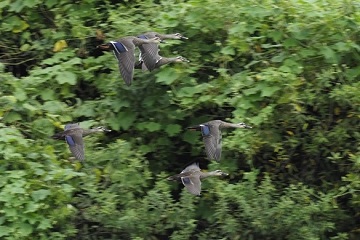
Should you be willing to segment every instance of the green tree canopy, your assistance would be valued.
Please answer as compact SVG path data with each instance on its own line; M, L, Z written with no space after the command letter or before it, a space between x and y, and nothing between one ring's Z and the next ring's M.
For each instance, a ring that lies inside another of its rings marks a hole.
M351 0L302 1L158 0L111 1L5 0L0 3L2 40L0 46L0 238L7 239L304 239L359 239L360 181L360 149L359 144L360 90L360 4ZM130 87L123 84L114 55L96 49L99 44L125 36L136 35L150 30L165 33L179 32L188 37L185 41L168 41L161 45L161 56L184 56L192 62L165 66L152 72L135 71L134 82ZM224 131L222 161L217 163L206 161L200 133L186 131L186 127L215 119L246 123L254 127L250 130ZM62 129L67 122L81 122L82 128L104 125L112 129L110 134L86 137L86 160L84 164L69 161L71 154L64 142L51 140L49 136ZM204 180L201 198L186 193L181 183L168 183L167 175L178 173L186 166L195 161L204 169L221 169L231 174L228 178Z

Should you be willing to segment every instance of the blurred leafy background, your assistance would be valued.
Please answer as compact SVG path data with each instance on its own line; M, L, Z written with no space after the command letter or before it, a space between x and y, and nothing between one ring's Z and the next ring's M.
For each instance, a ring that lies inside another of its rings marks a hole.
M0 4L1 20L0 68L0 239L255 239L360 239L360 171L359 122L360 114L360 3L352 0L299 1L295 0L236 1L230 0L143 0L127 1L3 0ZM116 61L112 54L99 52L97 45L123 36L139 34L150 30L166 33L179 32L190 38L184 42L170 40L161 45L161 55L168 56L182 55L190 60L189 64L168 65L150 73L136 71L132 87L125 86L118 72ZM200 134L186 131L186 127L213 119L244 122L255 127L250 130L227 131L224 135L223 157L219 164L205 160ZM68 122L80 122L84 128L105 125L113 130L111 134L91 136L86 139L86 161L83 165L69 161L70 153L64 142L50 140L49 136L58 131ZM203 169L221 169L231 174L229 178L204 180L202 196L197 198L184 191L181 184L167 183L166 176L179 172L188 164L197 160Z

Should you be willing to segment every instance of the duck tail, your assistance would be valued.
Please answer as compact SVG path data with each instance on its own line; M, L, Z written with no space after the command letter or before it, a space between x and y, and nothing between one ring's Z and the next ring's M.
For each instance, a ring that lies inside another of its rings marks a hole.
M169 176L167 179L167 180L172 181L176 181L180 179L181 178L177 175L172 175L174 176Z
M52 139L63 140L64 139L64 135L61 133L57 133L51 136Z
M198 125L193 126L187 127L187 129L192 130L200 130L200 126Z

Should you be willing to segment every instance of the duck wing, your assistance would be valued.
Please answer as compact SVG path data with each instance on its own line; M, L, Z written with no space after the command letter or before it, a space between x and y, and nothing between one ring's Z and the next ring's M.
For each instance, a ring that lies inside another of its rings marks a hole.
M133 77L133 73L135 65L135 57L134 53L135 47L131 39L123 39L118 42L113 42L115 41L109 42L113 45L114 49L113 52L118 61L118 65L119 67L120 73L126 85L130 86L132 82Z
M72 132L66 135L65 138L70 150L75 158L81 161L85 160L85 156L84 145L81 131L72 131Z
M169 177L168 180L181 180L182 177L189 177L193 174L197 172L200 172L201 169L199 168L198 163L194 163L188 166L179 174L174 175Z
M209 160L213 160L220 161L222 148L221 139L222 139L221 132L218 126L210 125L202 125L201 128L202 133L203 137L203 141L205 145L205 151L207 156Z
M181 177L181 180L183 184L187 190L189 192L194 195L200 195L201 191L201 186L200 175L199 173L195 173L188 177Z
M139 58L143 61L143 65L146 65L141 68L144 70L148 69L150 71L154 70L156 66L157 61L161 58L158 53L159 52L159 48L157 43L148 43L137 46L140 50L140 54ZM144 35L137 36L140 38L145 39L155 38L157 36L154 34L146 34Z

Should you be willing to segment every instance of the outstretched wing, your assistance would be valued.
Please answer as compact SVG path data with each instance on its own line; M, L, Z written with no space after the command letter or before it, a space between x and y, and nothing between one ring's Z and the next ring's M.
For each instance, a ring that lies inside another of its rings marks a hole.
M181 173L185 173L190 172L190 173L194 172L197 172L201 170L198 164L199 163L194 163L190 165L185 168Z
M194 195L200 195L201 191L201 186L200 175L196 173L189 177L182 177L181 180L183 184L187 190L189 192Z
M139 48L141 52L141 57L148 70L150 71L154 70L156 65L157 61L161 58L158 53L159 51L158 44L154 43L148 43L146 44L142 44Z
M147 70L151 71L155 69L156 65L156 64L159 60L161 58L158 53L159 51L159 45L155 43L149 43L145 44L139 45L140 53L139 59L140 57L142 62L143 60L143 68L142 66L143 71ZM150 32L145 34L137 36L140 38L145 39L155 38L156 34L152 32Z
M113 45L114 49L113 52L118 61L118 65L119 67L120 73L127 86L131 85L131 84L133 77L133 73L135 65L134 45L129 41L124 42L126 43L116 42L109 42Z
M209 160L213 160L220 161L222 148L221 139L221 132L218 126L210 125L201 125L201 130L203 135L203 139L205 146L205 151L207 156Z
M75 158L82 161L85 160L85 156L84 145L82 136L81 132L76 132L74 131L70 134L65 136L65 139L67 143L69 146L70 150Z

